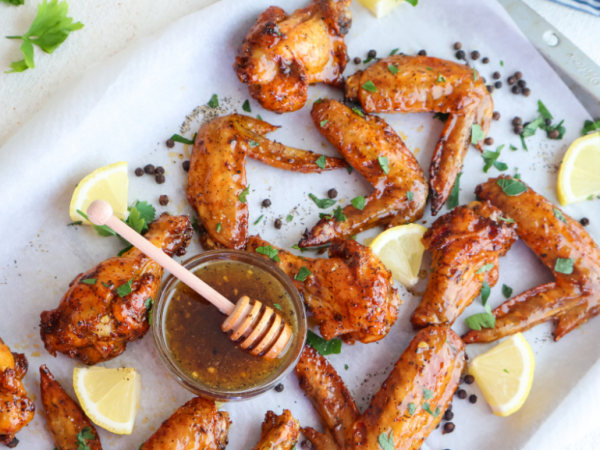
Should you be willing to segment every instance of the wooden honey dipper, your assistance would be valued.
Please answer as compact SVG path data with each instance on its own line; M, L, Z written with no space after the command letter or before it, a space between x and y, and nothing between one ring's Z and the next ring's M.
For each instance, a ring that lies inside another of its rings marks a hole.
M273 309L256 300L252 304L248 296L243 296L234 304L158 248L114 215L111 205L103 200L96 200L88 207L87 212L89 221L98 226L106 225L120 235L162 267L229 316L224 322L221 327L224 332L229 333L230 339L235 342L239 341L240 348L247 350L253 355L271 359L277 358L287 347L292 335L291 328Z

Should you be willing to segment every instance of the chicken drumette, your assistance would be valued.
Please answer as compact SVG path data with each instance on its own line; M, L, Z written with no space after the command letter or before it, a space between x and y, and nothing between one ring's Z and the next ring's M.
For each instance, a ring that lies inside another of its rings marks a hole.
M27 372L28 368L28 363L25 355L11 352L9 348L0 337L0 444L4 444L11 448L15 448L20 441L14 436L32 420L35 414L35 404L28 398L24 387L21 381Z
M347 100L361 103L367 113L422 112L428 111L449 114L440 140L434 152L430 169L430 184L432 196L432 214L436 215L449 196L469 146L472 128L474 124L481 127L482 137L478 144L479 150L489 129L493 112L493 100L485 85L481 76L474 76L475 71L466 65L431 57L417 56L395 55L380 60L363 71L359 71L348 78L345 88Z
M476 192L479 197L488 201L515 220L519 237L532 249L555 276L555 281L528 290L502 304L493 311L496 318L495 329L470 330L463 338L466 343L477 343L490 342L524 330L552 319L558 322L554 335L556 341L577 327L600 313L600 248L580 224L559 210L556 206L518 180L503 176L477 186ZM522 188L523 192L515 194L515 187Z
M484 282L493 287L498 280L499 258L505 255L517 238L514 224L510 218L502 217L502 212L487 202L473 202L468 205L458 207L436 220L425 234L422 241L426 249L433 252L430 278L424 296L410 319L414 327L421 328L430 325L452 325L456 319L481 291Z
M41 312L41 337L48 352L55 356L58 351L73 358L77 357L85 364L91 365L114 358L125 351L127 343L142 338L149 330L148 311L159 290L163 273L162 267L150 259L134 247L119 257L110 258L85 273L80 274L72 281L68 290L64 295L57 309ZM165 213L151 223L145 237L169 256L184 254L193 232L189 218L185 216L170 216Z
M241 82L248 84L250 93L265 109L280 113L295 111L303 107L307 100L308 85L321 82L340 87L344 84L342 75L348 60L344 37L351 25L350 0L316 0L313 4L288 16L282 8L273 6L260 14L255 25L250 29L238 51L234 68Z
M299 423L292 415L290 411L286 409L280 416L269 410L265 416L261 431L261 436L259 442L254 446L252 450L293 450L298 441L300 429Z
M279 261L275 263L291 278L302 295L307 308L314 316L324 338L329 340L339 336L347 343L352 343L357 340L364 343L374 342L385 337L396 320L399 301L391 273L370 249L353 240L345 240L338 239L333 242L329 249L329 259L299 257L278 248ZM253 252L260 247L267 247L272 245L256 236L251 236L248 242L247 251ZM303 266L312 273L302 281L295 279Z

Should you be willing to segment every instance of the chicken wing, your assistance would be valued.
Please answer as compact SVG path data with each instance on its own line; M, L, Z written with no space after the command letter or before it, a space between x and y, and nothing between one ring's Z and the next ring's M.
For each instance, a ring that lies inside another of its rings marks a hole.
M375 192L366 197L365 207L361 210L349 204L343 211L347 220L339 221L331 216L322 218L299 243L300 248L326 244L337 238L346 238L381 224L393 226L415 221L422 217L428 194L427 181L419 164L400 138L384 120L375 116L359 114L336 100L322 100L313 104L312 117L315 125L323 136L330 141L353 167L364 176L375 187Z
M248 206L245 196L248 192L245 167L246 155L277 168L307 173L315 173L347 167L346 161L338 158L325 157L324 168L316 164L321 155L312 152L291 148L264 138L264 135L278 129L266 122L242 115L232 114L214 120L202 126L198 133L191 158L188 178L187 197L190 204L199 214L205 230L199 235L204 249L221 247L239 249L245 248L248 235Z
M473 124L480 126L483 133L482 141L487 135L493 114L493 100L486 87L482 77L475 75L475 71L468 66L432 57L418 56L395 55L380 60L363 71L359 71L347 79L346 87L346 99L359 102L367 113L384 112L425 112L429 111L449 114L440 140L434 152L430 169L430 184L432 196L432 214L436 215L449 196L468 149ZM480 140L478 147L482 149Z
M45 344L46 350L54 356L60 351L72 358L78 357L83 363L90 365L109 360L121 354L126 348L127 343L142 338L149 330L148 313L151 301L157 297L163 274L163 268L134 247L119 257L110 258L85 273L80 274L72 281L68 290L64 295L57 309L41 312L41 337ZM191 239L193 231L188 216L170 216L165 213L151 223L145 237L169 256L185 254L185 250Z
M487 202L473 202L468 205L458 207L437 219L425 234L422 241L426 249L433 252L430 279L423 297L411 318L411 322L416 329L432 325L452 325L456 319L480 292L485 281L491 288L497 283L500 257L505 255L517 238L514 222L502 216L502 212Z
M351 25L350 0L315 0L312 5L287 15L283 9L273 6L260 14L254 26L250 29L238 51L234 68L241 82L248 84L250 94L266 109L279 113L291 112L302 108L307 100L308 85L322 82L339 87L343 85L342 74L346 66L348 59L344 37Z
M380 439L388 441L395 450L415 450L420 448L427 437L439 424L457 387L465 362L464 342L448 327L432 326L418 332L398 361L390 374L372 400L367 410L359 418L355 407L342 381L325 360L314 352L310 355L305 351L296 370L302 388L313 403L321 416L326 433L322 434L309 430L306 434L317 450L381 450ZM335 421L336 412L344 421ZM353 415L355 419L350 427Z
M90 450L102 450L102 446L96 429L79 406L65 391L46 366L42 365L40 369L40 378L41 398L46 414L47 424L57 450L71 450L81 448L79 444L83 440Z
M166 420L154 434L141 446L139 450L225 450L228 439L228 431L231 424L228 413L224 411L217 411L214 401L210 401L197 396L178 409L170 418Z
M32 420L35 414L35 405L28 397L25 389L21 381L24 377L28 368L28 363L26 357L22 354L13 353L0 337L0 444L4 444L11 448L15 448L20 441L14 436Z
M305 304L314 317L320 328L321 335L327 340L340 336L349 345L357 340L364 343L374 342L385 337L396 320L399 301L397 290L393 288L393 281L391 273L370 249L353 240L340 240L334 240L329 249L329 259L302 258L278 248L280 261L275 262L294 282L304 299ZM246 250L253 253L258 248L272 245L257 236L250 236ZM312 272L303 282L295 278L303 266Z
M518 235L538 256L541 260L554 273L555 281L528 290L502 304L493 311L496 318L495 329L470 330L463 338L466 343L477 343L490 342L518 332L524 331L538 324L555 319L558 323L554 336L556 342L572 330L600 313L600 249L580 224L561 211L553 204L530 188L517 195L508 195L499 184L521 182L505 176L495 179L491 179L477 187L476 192L480 198L488 200L516 222Z
M292 450L298 441L300 429L299 423L292 415L290 411L286 409L280 416L269 410L265 415L265 419L262 425L260 441L253 447L253 450Z

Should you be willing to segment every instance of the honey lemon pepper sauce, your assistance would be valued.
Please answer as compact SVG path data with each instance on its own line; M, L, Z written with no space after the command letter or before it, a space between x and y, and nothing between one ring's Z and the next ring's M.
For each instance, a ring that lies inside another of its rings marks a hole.
M253 356L240 348L220 328L226 317L218 309L181 282L177 282L172 290L166 312L165 329L167 345L174 359L181 369L209 388L230 391L238 391L254 387L267 380L290 356L292 346L280 358L273 360ZM276 308L283 318L292 327L293 335L297 335L297 323L291 298L282 285L271 275L262 269L245 263L234 261L216 261L207 263L193 270L194 274L234 303L243 295L261 301L264 305Z

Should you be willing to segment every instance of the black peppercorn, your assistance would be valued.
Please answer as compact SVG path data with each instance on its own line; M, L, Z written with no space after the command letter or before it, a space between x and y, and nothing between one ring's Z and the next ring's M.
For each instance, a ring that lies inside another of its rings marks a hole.
M335 199L337 197L338 193L336 189L333 188L329 190L327 194L330 199Z
M15 437L11 440L11 441L6 444L7 447L12 449L17 447L20 441Z
M373 49L369 51L367 55L369 59L370 58L376 58L377 54L377 51Z
M501 78L501 74L497 71L492 74L492 78L497 80Z
M521 80L523 76L523 74L519 71L515 73L514 76L517 80Z
M155 176L155 180L157 184L163 184L165 181L165 176L162 174L158 174Z
M517 80L513 77L508 77L507 80L508 85L514 85L516 81Z
M451 421L454 417L454 413L452 411L448 410L447 410L444 415L444 420L449 421Z
M457 395L459 398L460 399L465 399L467 396L467 394L465 390L464 389L461 389L457 390Z
M363 60L359 57L355 57L353 61L356 64L360 64L362 61Z
M477 396L474 394L473 394L469 396L469 401L471 404L475 404L477 401Z
M144 171L146 174L153 175L155 172L155 166L151 164L149 164L144 167Z
M588 218L582 218L580 221L580 222L582 226L586 226L589 225L590 222Z
M452 411L453 407L452 403L450 403L447 408L447 411Z
M548 118L547 117L544 121L544 122L546 126L550 126L552 123L552 119Z
M164 174L165 172L164 168L161 166L155 168L155 172L154 173L158 175Z
M458 51L457 51L455 55L457 59L461 60L465 59L466 55L464 51L460 50Z
M555 129L550 132L549 137L552 139L558 139L560 135L559 131Z
M500 89L502 87L503 83L500 81L496 81L494 85L496 87L494 88Z
M301 449L304 450L314 450L314 448L311 442L307 440L303 440L301 444Z
M277 229L281 229L282 225L282 220L280 219L276 219L274 223L275 228Z
M474 376L472 375L466 375L464 378L465 383L469 385L472 384L475 380Z
M262 203L262 206L265 207L270 207L272 203L270 199L264 199Z
M531 90L528 88L524 88L522 92L525 97L529 97L531 93Z
M481 77L482 80L485 84L487 81L485 77Z
M478 51L475 51L471 52L471 58L474 60L478 60L480 57L480 53Z
M444 426L443 431L444 434L451 433L455 430L455 424L451 422L447 422Z
M497 120L496 121L500 120L501 116L500 112L496 111L494 111L492 116L493 120Z
M517 116L513 119L512 124L515 126L522 125L522 123L523 123L521 118Z
M184 161L183 160L182 167L185 172L189 172L190 166L190 161L188 160Z
M426 50L420 50L418 53L419 56L427 56L427 54Z
M489 59L488 57L484 57L482 60L483 65L484 64L488 64L490 60Z
M280 383L275 386L275 391L278 392L283 392L284 388L284 385L281 383Z
M486 85L486 87L489 93L493 93L494 89L494 86L492 85Z
M519 86L515 85L514 85L511 90L513 94L520 94L521 92L521 88Z
M167 195L161 195L159 198L159 202L161 206L165 206L169 203L169 199Z
M460 42L456 42L454 45L454 49L456 50L460 50L462 47L462 43Z
M525 88L527 84L525 80L521 79L519 79L517 83L521 88Z
M174 139L169 138L166 142L166 146L169 148L173 148L175 144L176 143L172 140Z
M139 177L144 175L144 170L141 168L139 167L135 169L135 175Z
M514 129L515 134L520 135L522 135L524 130L522 125L517 125L519 126L515 126Z
M487 137L484 141L485 145L493 145L494 143L494 139L491 137ZM466 381L466 376L465 379Z

